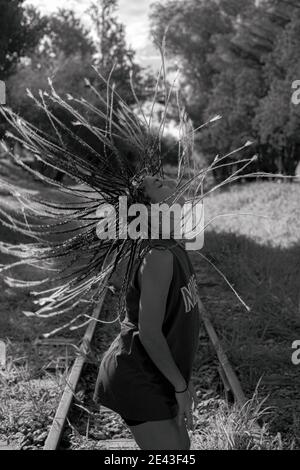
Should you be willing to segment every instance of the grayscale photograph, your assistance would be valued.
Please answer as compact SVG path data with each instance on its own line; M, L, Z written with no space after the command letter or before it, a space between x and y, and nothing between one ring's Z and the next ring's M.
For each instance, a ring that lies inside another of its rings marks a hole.
M99 451L100 465L199 465L206 451L249 451L300 450L300 0L0 0L0 451Z

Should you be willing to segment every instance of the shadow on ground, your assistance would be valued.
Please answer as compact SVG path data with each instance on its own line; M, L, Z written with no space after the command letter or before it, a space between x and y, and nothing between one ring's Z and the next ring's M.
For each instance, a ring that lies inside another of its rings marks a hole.
M274 247L257 243L243 235L228 233L217 233L211 230L206 233L205 247L202 252L227 278L251 310L247 311L226 283L207 261L197 254L190 252L197 273L202 300L210 313L215 327L232 364L238 375L246 394L251 397L259 380L259 396L270 395L266 405L275 408L270 410L270 423L273 431L291 433L296 439L300 439L300 401L298 392L300 384L300 365L294 365L291 359L293 351L292 344L295 340L300 340L300 243L287 248Z

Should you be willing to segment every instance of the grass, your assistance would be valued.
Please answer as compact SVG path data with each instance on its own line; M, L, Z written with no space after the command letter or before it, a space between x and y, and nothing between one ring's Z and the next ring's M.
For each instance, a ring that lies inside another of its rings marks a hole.
M192 440L192 446L197 450L282 450L283 446L281 437L278 433L275 437L269 433L267 424L260 427L256 423L268 414L268 410L263 408L264 400L260 401L256 391L252 397L241 410L234 405L231 406L223 400L217 401L217 407L215 401L209 412L209 418L205 425L199 426L201 422L198 418L198 428ZM201 404L196 413L201 413Z
M236 216L222 217L213 221L212 230L217 233L229 233L237 235L243 235L259 245L270 246L276 248L289 248L299 243L300 235L300 206L299 202L300 188L300 183L287 183L267 182L265 181L248 184L232 185L225 190L214 193L205 199L206 212L206 222L218 215L229 213L236 213ZM238 213L246 213L254 215L238 215ZM258 217L261 215L269 218Z
M206 221L218 214L237 212L250 212L269 215L275 220L260 219L253 216L227 217L217 219L207 231L203 253L223 272L246 303L251 308L250 313L246 311L223 280L206 262L196 255L192 254L200 285L200 294L212 317L213 323L246 394L251 397L260 378L259 399L268 396L267 404L272 410L268 418L272 435L282 434L283 446L295 446L299 448L300 440L300 429L299 422L300 402L298 397L299 381L299 368L291 363L292 341L300 338L299 297L300 273L300 184L283 184L262 182L245 185L238 185L209 197L206 203ZM235 422L240 420L237 411L222 410L216 414L215 431L208 434L225 435L228 430L221 432L222 423L227 422L231 430L232 412ZM211 284L210 288L205 286L208 280Z
M41 448L47 436L58 402L62 387L62 380L55 380L53 375L51 376L35 379L33 373L28 364L21 366L17 366L10 361L5 371L0 371L0 434L1 440L6 440L13 443L17 447L22 449Z
M233 216L217 218L206 232L203 254L220 269L251 308L250 312L246 311L225 282L204 259L195 253L191 255L198 277L201 298L212 317L212 321L247 396L252 397L245 410L241 411L226 403L217 372L217 362L204 331L201 332L199 352L194 371L200 402L196 412L197 424L193 438L193 445L198 449L275 449L300 448L300 431L299 368L291 363L292 342L300 337L299 298L300 272L300 184L261 182L248 184L236 185L216 193L205 200L206 221L222 213L250 213L271 216L273 220L250 216ZM25 436L31 436L23 446L34 445L34 431L38 443L44 429L48 428L59 392L59 380L56 380L56 396L48 397L54 391L43 375L43 365L32 353L32 340L42 332L50 330L56 325L25 318L21 311L29 308L30 298L25 291L15 291L1 284L1 311L0 322L1 338L11 341L9 356L11 360L10 368L1 376L0 413L0 434L14 437L22 428ZM257 429L253 424L258 418L262 428L261 434L257 437ZM122 435L123 429L118 423L118 430L110 432ZM17 363L12 361L23 356L25 360ZM261 402L268 413L262 413ZM101 420L101 426L109 426Z

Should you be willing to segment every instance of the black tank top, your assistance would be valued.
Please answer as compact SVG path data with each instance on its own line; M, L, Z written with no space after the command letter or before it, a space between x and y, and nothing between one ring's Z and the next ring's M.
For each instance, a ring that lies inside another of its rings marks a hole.
M177 415L178 409L173 386L151 359L140 340L138 327L140 292L138 281L138 264L129 288L126 301L127 307L125 317L121 324L120 332L104 355L100 365L94 396L94 400L115 411L125 418L142 421L168 419ZM200 323L200 319L197 302L197 293L195 273L186 251L173 240L156 242L154 246L170 250L173 255L173 274L167 299L166 310L162 330L170 349L173 358L184 378L188 382L191 378L193 362L197 351Z
M197 351L200 324L199 313L197 301L197 285L194 270L188 255L185 249L173 240L168 241L158 242L153 246L160 249L167 249L171 251L173 255L173 274L167 299L165 316L162 327L162 331L167 341L173 357L184 378L189 381L191 375L194 358ZM121 325L121 335L124 340L127 334L130 339L130 344L125 341L124 348L129 347L126 352L130 354L130 350L135 351L136 349L132 347L132 341L139 341L138 334L138 325L140 290L138 280L138 265L127 295L126 301L127 309L126 315Z

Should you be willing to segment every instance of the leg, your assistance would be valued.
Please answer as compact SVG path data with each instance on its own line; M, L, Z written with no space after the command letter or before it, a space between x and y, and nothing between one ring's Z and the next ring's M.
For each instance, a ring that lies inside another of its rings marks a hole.
M185 445L184 450L190 450L190 446L191 444L190 440L190 436L189 436L185 422L183 421L182 425L180 427L178 424L180 434L181 436L182 441Z
M177 422L176 418L171 419L156 421L150 421L134 426L129 427L134 438L140 449L145 450L190 450L190 439L185 424L180 427Z

